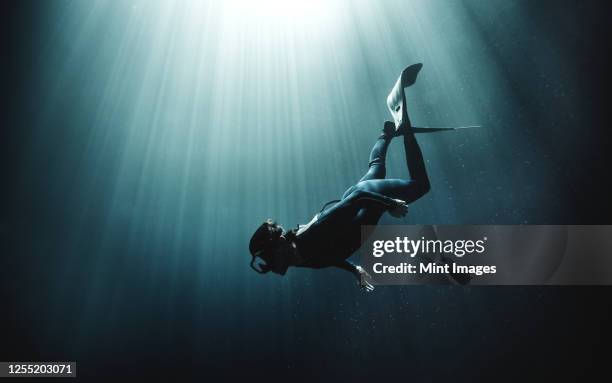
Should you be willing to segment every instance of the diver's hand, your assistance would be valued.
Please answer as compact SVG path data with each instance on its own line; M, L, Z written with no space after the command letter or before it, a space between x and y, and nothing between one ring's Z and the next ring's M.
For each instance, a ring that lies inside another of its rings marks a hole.
M360 288L361 288L367 292L370 292L374 290L374 287L371 282L372 281L372 277L371 276L364 268L360 266L355 266L356 270Z
M402 200L398 199L394 199L395 204L389 210L389 214L394 217L396 218L400 218L405 217L408 211L408 206L406 202Z

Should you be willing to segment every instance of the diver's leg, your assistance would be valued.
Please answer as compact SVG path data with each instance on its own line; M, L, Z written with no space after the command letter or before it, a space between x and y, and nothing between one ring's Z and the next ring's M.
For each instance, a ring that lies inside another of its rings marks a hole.
M409 132L404 134L404 143L407 166L410 177L408 180L396 179L376 179L368 180L358 183L355 187L360 189L374 192L396 199L401 199L409 203L418 199L429 191L430 185L422 155L420 148L413 134Z
M423 191L424 195L430 188L429 179L426 170L425 165L420 147L413 132L406 131L403 136L405 153L407 166L411 182L418 184Z
M369 159L369 166L368 170L365 174L359 181L360 182L375 179L384 179L386 175L386 166L385 166L387 150L392 138L393 137L382 135L377 139L371 151Z
M394 179L382 179L380 180L371 180L362 182L356 185L356 188L377 193L395 199L400 199L408 203L413 202L428 192L421 184L412 180Z
M386 169L385 165L387 149L394 135L394 125L392 122L386 121L382 133L378 138L371 151L369 159L369 168L365 175L361 178L359 182L375 179L384 179L386 175Z
M394 117L396 130L395 131L396 135L403 135L407 167L409 172L411 189L415 189L424 195L429 189L429 182L424 163L422 153L412 130L407 108L405 93L404 89L414 84L418 74L423 65L419 63L410 66L404 69L387 99L388 106L391 112Z
M386 154L390 143L394 136L396 136L394 123L386 120L382 132L372 148L369 159L369 167L366 173L358 182L358 183L369 180L380 179L384 179L386 175L386 168L385 164L386 160ZM344 192L342 199L346 198L349 195L356 189L356 185L353 185Z

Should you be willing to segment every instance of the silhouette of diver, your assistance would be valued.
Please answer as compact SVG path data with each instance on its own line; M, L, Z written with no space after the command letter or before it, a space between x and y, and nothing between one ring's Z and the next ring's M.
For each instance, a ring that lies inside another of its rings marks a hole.
M396 122L385 121L383 129L370 152L369 169L361 179L344 193L341 200L329 202L307 225L298 225L297 229L284 231L283 227L269 218L255 232L250 241L249 248L252 257L251 266L255 271L262 273L273 272L284 276L289 266L315 268L321 268L333 266L349 271L357 278L361 287L367 291L373 290L370 275L361 267L346 260L361 246L361 225L375 226L386 211L396 218L405 217L408 209L407 205L421 197L429 191L430 185L422 155L407 114L404 88L413 84L423 64L416 64L404 69L386 102ZM403 137L409 179L385 179L386 172L385 161L388 147L393 137Z

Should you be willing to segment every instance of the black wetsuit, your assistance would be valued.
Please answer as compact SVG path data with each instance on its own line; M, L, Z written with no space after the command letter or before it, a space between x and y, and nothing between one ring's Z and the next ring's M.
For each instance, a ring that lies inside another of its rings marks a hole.
M421 151L413 134L409 133L403 136L407 165L410 176L410 180L396 179L385 179L386 172L385 165L386 152L392 137L389 133L383 133L376 142L370 154L369 170L358 183L348 189L339 201L319 214L318 219L305 231L294 238L298 251L305 261L303 267L317 268L336 266L354 272L354 266L346 261L361 245L361 225L376 225L384 212L395 206L394 199L401 199L408 203L412 202L424 195L429 189L429 183Z

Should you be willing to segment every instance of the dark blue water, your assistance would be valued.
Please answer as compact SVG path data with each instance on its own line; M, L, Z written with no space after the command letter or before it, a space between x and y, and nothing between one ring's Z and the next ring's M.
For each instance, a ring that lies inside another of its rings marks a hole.
M385 216L381 224L465 224L599 223L610 206L596 202L601 192L591 185L599 166L598 116L592 98L601 50L594 39L604 22L596 2L458 1L304 2L291 6L265 1L256 7L248 2L52 1L12 6L6 71L8 117L6 206L0 228L3 244L3 294L10 304L4 314L12 346L2 345L2 360L76 360L83 376L115 376L119 371L134 378L175 374L235 377L281 376L299 380L343 380L382 376L427 380L432 377L519 376L532 367L539 376L565 365L570 377L588 363L607 305L592 305L593 294L585 289L440 287L379 287L370 295L359 290L350 275L338 270L290 270L286 276L256 275L249 267L248 241L253 230L269 216L288 227L309 221L325 202L337 198L366 171L370 148L389 115L384 100L400 72L408 63L423 62L425 68L407 96L412 123L423 126L483 124L482 129L420 136L433 190L410 206L409 216L401 222ZM388 155L388 177L406 177L401 144L393 143ZM558 350L573 346L581 348L579 357Z

